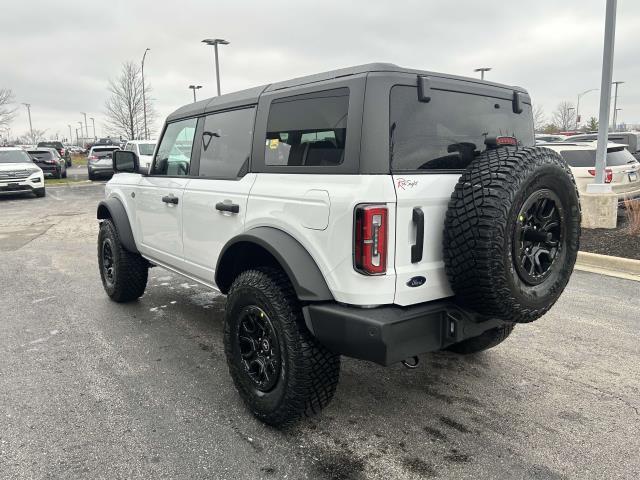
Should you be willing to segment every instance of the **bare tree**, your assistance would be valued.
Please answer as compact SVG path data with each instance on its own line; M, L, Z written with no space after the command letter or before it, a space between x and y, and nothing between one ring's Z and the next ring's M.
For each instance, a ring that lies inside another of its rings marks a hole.
M39 142L45 140L46 130L33 129L33 130L22 135L19 139L20 143L30 145L35 145Z
M575 126L575 122L576 118L575 113L575 107L572 102L562 101L557 107L553 114L553 123L556 124L561 131L567 131L573 129Z
M120 75L115 79L110 79L108 88L110 95L105 104L105 112L107 119L106 126L109 133L122 136L129 139L138 139L144 137L144 112L141 67L132 62L127 62L122 65ZM148 127L153 124L156 116L150 95L151 87L145 84L146 108L147 125L150 135L152 130Z
M13 102L13 94L12 90L5 88L0 88L0 126L8 126L15 116L16 112L16 108L10 106Z
M533 118L534 128L535 132L541 132L545 125L546 117L543 107L540 105L535 105L532 112Z

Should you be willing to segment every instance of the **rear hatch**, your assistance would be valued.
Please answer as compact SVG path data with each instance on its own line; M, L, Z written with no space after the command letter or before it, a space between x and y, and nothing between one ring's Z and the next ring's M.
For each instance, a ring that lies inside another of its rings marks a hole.
M58 164L52 152L44 150L40 151L34 150L36 151L28 151L29 155L34 159L34 163L41 164L54 165Z
M452 295L444 269L442 250L443 226L449 200L461 173L472 160L489 148L495 148L495 139L500 138L524 146L533 146L534 136L530 100L525 92L511 88L458 80L441 80L424 83L419 87L396 85L390 91L390 160L397 200L395 256L396 284L395 303L401 305L420 303Z
M613 191L618 194L640 191L640 164L634 157L623 145L620 146L609 146L607 150L606 169L605 181L611 184ZM595 160L596 152L595 144L593 149L583 150L561 150L560 153L571 168L578 185L584 188L588 184L595 182Z
M112 165L112 159L114 151L120 149L117 147L106 147L96 148L94 147L91 160L93 164L97 164L103 166Z

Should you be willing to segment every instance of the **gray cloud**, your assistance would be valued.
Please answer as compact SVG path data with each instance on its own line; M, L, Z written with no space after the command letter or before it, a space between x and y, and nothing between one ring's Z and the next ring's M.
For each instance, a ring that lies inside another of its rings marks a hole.
M604 8L603 0L590 0L578 2L473 0L376 2L362 0L313 2L184 0L180 2L126 1L71 1L59 2L27 0L4 5L0 22L0 86L13 88L17 102L31 102L34 128L47 129L50 134L68 135L67 123L75 129L83 111L96 118L98 135L102 135L102 115L109 77L116 76L123 61L140 61L145 48L151 48L145 68L161 118L191 99L190 83L202 84L199 98L215 95L212 51L199 40L214 36L229 39L232 45L221 48L222 88L227 92L339 67L375 61L389 62L411 67L471 76L477 66L492 66L487 79L524 86L549 115L561 100L576 101L577 93L600 85ZM634 79L640 78L637 26L640 22L640 3L622 0L618 7L618 19L615 78L628 82L620 88L621 119L633 123L640 122L640 88ZM597 116L598 94L593 92L580 100L583 117ZM28 124L23 107L12 125L13 133L25 133Z

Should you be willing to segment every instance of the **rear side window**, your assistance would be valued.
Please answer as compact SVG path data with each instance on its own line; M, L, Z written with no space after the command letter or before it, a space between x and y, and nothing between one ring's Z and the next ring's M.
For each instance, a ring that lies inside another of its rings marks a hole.
M251 108L211 114L206 117L202 134L199 176L233 179L243 175L247 170L251 149L255 112L255 108Z
M596 150L591 150L582 151L578 150L566 150L560 152L565 161L572 167L595 167ZM635 163L637 161L632 154L625 149L607 152L606 166L622 166Z
M430 103L418 101L417 87L396 86L391 89L390 100L390 151L392 171L449 170L462 170L476 157L486 150L485 139L489 137L504 136L515 137L519 145L530 146L534 145L534 135L531 110L531 105L522 103L523 113L514 114L511 100L501 99L451 91L433 90Z
M158 149L152 169L151 175L180 176L186 176L190 174L190 168L191 154L197 121L196 117L168 124Z
M265 164L275 166L335 166L343 163L347 129L347 118L349 102L349 88L341 88L279 99L272 102L267 123L267 132L265 148Z

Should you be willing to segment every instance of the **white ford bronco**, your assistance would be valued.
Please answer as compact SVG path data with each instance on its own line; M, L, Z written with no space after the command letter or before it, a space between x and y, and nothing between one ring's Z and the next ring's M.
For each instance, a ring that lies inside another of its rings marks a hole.
M572 172L556 152L535 146L530 96L521 88L383 64L372 64L319 74L233 93L183 106L168 117L148 173L140 174L135 152L117 150L112 158L115 175L106 186L106 199L99 204L98 259L103 286L114 302L133 301L144 294L149 266L161 266L226 294L224 344L230 373L243 400L256 417L271 425L283 425L303 415L318 412L330 402L338 382L341 354L386 365L401 362L414 367L421 353L444 350L465 354L487 349L501 343L517 324L536 320L548 311L566 287L578 252L581 212Z

